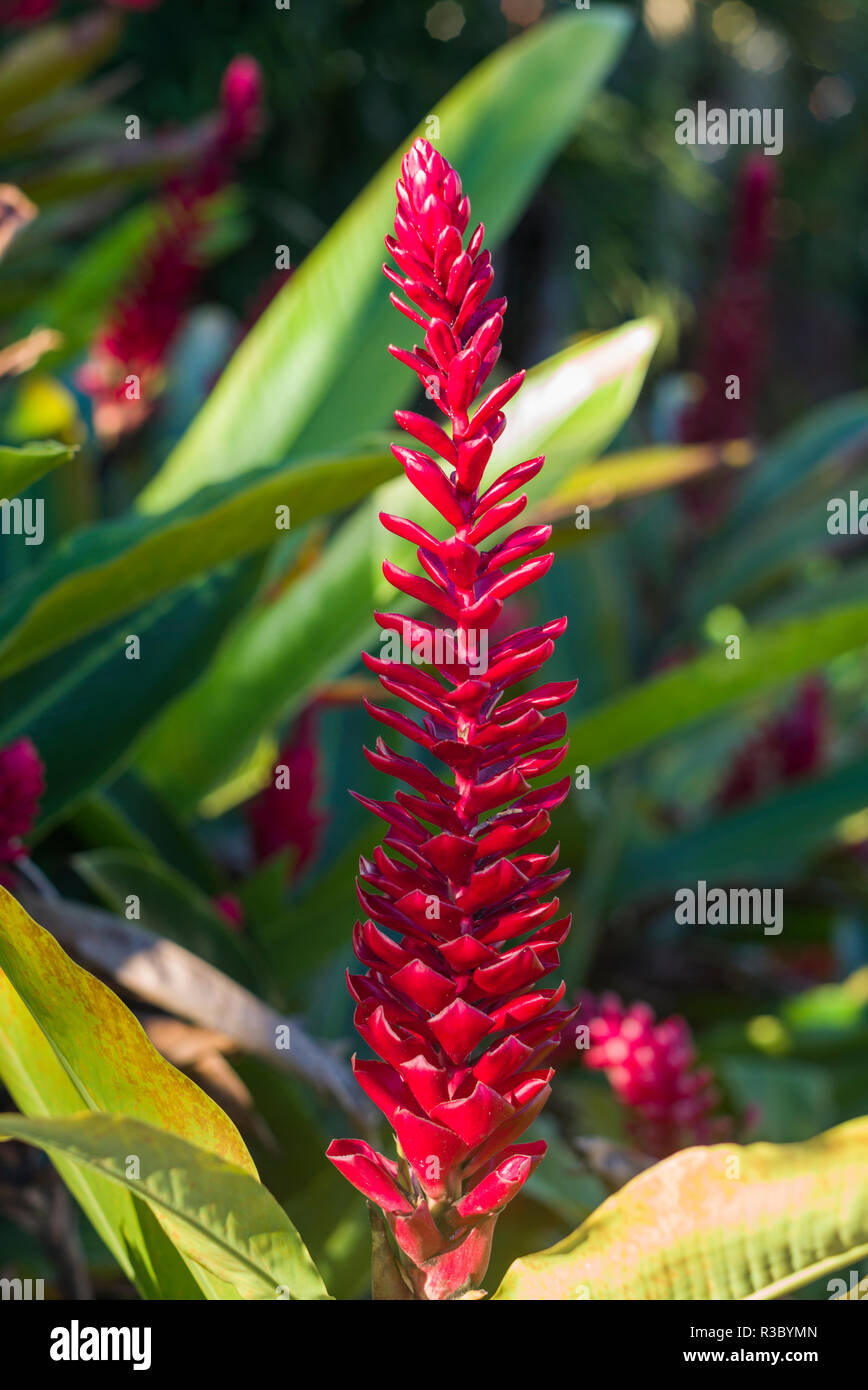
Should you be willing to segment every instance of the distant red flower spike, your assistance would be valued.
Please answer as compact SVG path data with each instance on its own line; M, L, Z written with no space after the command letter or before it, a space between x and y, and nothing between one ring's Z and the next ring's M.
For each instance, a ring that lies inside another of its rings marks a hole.
M732 1136L734 1125L732 1117L717 1112L721 1101L709 1068L698 1068L690 1030L684 1019L674 1016L657 1023L652 1009L646 1003L635 1003L626 1009L615 994L603 994L597 1001L585 1000L584 1020L589 1028L589 1048L579 1054L587 1068L604 1071L619 1100L627 1111L627 1128L639 1149L659 1159L690 1145L716 1143Z
M236 150L245 146L260 132L262 124L263 83L261 70L256 60L248 55L239 55L231 61L224 74L220 90L221 122L218 138L224 149Z
M256 859L260 864L286 848L294 851L293 876L299 875L318 852L322 829L326 820L316 806L321 777L318 741L318 722L316 706L311 704L301 714L279 752L277 767L287 767L288 786L280 786L274 779L247 807L247 818L252 832Z
M221 89L221 111L208 144L194 167L170 179L164 192L163 218L150 246L145 250L140 274L121 295L78 374L78 384L92 399L97 433L109 442L139 426L149 413L161 388L168 355L191 304L202 272L201 243L206 226L206 202L233 177L235 162L261 127L262 80L254 59L241 55L226 68Z
M775 162L761 155L749 156L742 165L736 189L731 249L727 265L708 308L699 372L702 384L697 398L685 408L680 421L681 441L688 444L727 441L751 435L767 338L768 300L765 271L769 255L769 218L776 185ZM700 521L713 519L728 496L727 479L711 478L688 484L681 491L692 514ZM737 395L732 378L738 378Z
M0 25L24 27L37 23L42 20L53 16L57 8L58 0L0 0ZM112 7L130 11L146 11L157 7L163 0L103 0Z
M780 785L808 775L820 768L824 757L827 727L827 702L825 685L821 677L812 677L803 683L793 704L749 739L737 753L715 798L718 807L728 809L745 804Z
M545 1150L544 1143L518 1143L549 1095L549 1057L571 1012L558 1007L564 990L538 987L554 968L570 919L553 922L558 900L543 901L565 875L551 871L557 856L521 852L549 828L549 811L566 797L570 779L536 790L531 784L561 760L565 718L541 713L570 699L575 683L549 684L516 696L513 688L543 665L565 620L489 639L507 597L542 576L553 557L526 559L548 541L549 527L529 527L484 550L481 543L522 510L512 495L542 467L542 458L511 468L482 493L482 475L505 421L502 408L522 384L520 372L477 401L499 352L504 299L486 299L493 276L479 227L463 249L470 210L456 171L423 139L403 159L394 234L385 241L401 273L385 272L415 306L407 314L424 332L424 348L389 350L420 376L452 431L412 411L396 411L396 422L420 447L392 446L411 483L451 527L443 541L419 524L383 514L385 528L415 544L425 579L384 560L386 579L441 614L450 628L393 613L374 615L402 656L365 657L387 691L421 711L421 722L366 701L376 720L412 741L414 757L397 754L380 738L368 761L405 784L390 802L357 797L390 825L383 847L361 862L358 895L368 919L356 925L353 946L367 974L350 978L357 1031L382 1061L355 1061L355 1076L395 1130L398 1158L394 1163L355 1141L335 1141L327 1156L384 1215L402 1276L416 1299L458 1299L483 1282L497 1216L521 1188ZM437 776L415 756L420 745L446 766Z
M5 26L23 28L37 23L53 14L57 4L57 0L0 0L0 25Z
M37 817L40 799L45 789L43 765L32 742L26 738L21 738L0 749L0 882L7 886L12 882L3 865L12 863L26 853L22 841L30 831Z

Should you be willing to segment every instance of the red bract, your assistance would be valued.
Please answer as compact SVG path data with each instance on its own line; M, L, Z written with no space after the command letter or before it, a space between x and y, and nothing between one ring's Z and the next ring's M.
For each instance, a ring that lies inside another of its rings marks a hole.
M494 276L480 225L464 245L471 210L456 171L425 140L418 140L403 160L394 235L385 241L401 273L385 272L410 303L393 293L392 301L425 334L422 347L389 350L416 373L450 429L412 411L397 411L396 421L422 448L392 446L409 479L447 525L435 518L436 536L417 523L381 513L386 530L413 543L425 577L385 561L383 571L396 588L440 614L436 622L377 613L377 622L403 646L401 660L364 657L387 691L422 713L421 723L391 708L367 704L373 717L445 766L444 774L378 740L369 763L407 785L390 800L359 799L390 826L382 846L360 864L359 899L368 918L355 927L354 950L367 972L350 978L357 1030L381 1060L353 1060L356 1078L396 1131L397 1162L359 1141L336 1141L327 1156L386 1217L404 1284L419 1299L452 1299L478 1287L486 1271L496 1218L521 1187L546 1150L543 1142L519 1142L549 1096L552 1069L546 1064L571 1011L558 1008L565 987L543 988L540 979L556 968L570 918L557 918L558 899L548 897L568 875L554 868L558 854L531 851L569 790L569 778L536 790L531 785L565 757L565 714L553 712L572 695L576 682L552 683L509 694L542 667L567 619L525 629L484 648L506 598L544 574L553 557L528 558L550 538L550 526L528 525L497 541L492 538L527 505L520 488L542 468L542 457L512 467L485 488L482 475L505 424L503 407L520 387L524 373L511 376L473 408L499 356L504 299L488 298Z
M44 790L43 766L32 741L22 738L0 749L0 882L7 886L11 880L2 865L14 862L25 853L21 839L28 834L36 818L39 800Z
M749 802L783 783L796 780L818 770L823 761L827 730L827 706L825 686L821 678L813 677L804 682L792 706L757 732L738 752L716 797L718 807L729 809Z
M225 893L214 897L211 900L213 906L234 929L243 930L245 923L245 915L243 904L234 894Z
M289 786L281 786L274 780L250 804L247 813L252 832L257 862L262 862L284 849L294 850L292 874L298 875L313 858L319 847L321 830L326 820L316 806L320 780L320 772L317 742L317 720L315 706L309 706L297 720L289 738L280 749L277 765L287 767Z
M139 425L149 412L160 385L170 348L190 307L202 271L200 245L207 223L207 200L224 187L233 175L235 162L261 126L262 83L259 67L253 59L241 54L227 68L221 87L220 111L203 153L194 166L169 181L165 191L162 224L144 255L140 273L119 299L78 375L79 384L93 399L97 433L109 441Z
M714 1114L720 1099L710 1069L696 1067L696 1057L689 1028L685 1020L677 1015L657 1023L652 1009L646 1003L635 1003L626 1009L615 994L603 994L596 1004L585 1002L584 1015L588 1017L589 1047L583 1055L587 1067L604 1071L617 1096L628 1111L628 1130L641 1150L659 1159L688 1145L713 1143L732 1136L731 1117Z

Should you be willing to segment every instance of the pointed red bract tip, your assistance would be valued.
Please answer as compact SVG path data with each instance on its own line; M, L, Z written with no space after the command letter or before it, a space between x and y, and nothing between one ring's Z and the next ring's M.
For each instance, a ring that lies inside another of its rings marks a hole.
M12 881L2 865L12 863L25 853L22 841L29 833L37 818L39 803L45 789L44 768L34 745L29 738L21 738L0 749L0 882L7 886Z

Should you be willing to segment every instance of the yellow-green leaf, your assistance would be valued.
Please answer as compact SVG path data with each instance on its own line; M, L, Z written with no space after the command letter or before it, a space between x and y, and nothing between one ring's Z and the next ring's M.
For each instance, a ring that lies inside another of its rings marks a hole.
M145 1200L187 1255L240 1292L243 1299L328 1299L328 1293L296 1231L283 1209L254 1176L182 1139L136 1120L99 1114L83 1114L57 1119L31 1119L16 1115L0 1115L0 1138L15 1138L39 1146L54 1157L61 1157L94 1172Z
M61 1117L88 1109L133 1117L174 1133L214 1153L255 1177L256 1169L235 1126L214 1101L158 1054L129 1010L106 986L75 964L7 891L0 887L0 1075L18 1107L27 1115ZM210 1275L193 1283L153 1220L142 1220L134 1198L107 1186L98 1175L85 1176L58 1162L63 1177L123 1269L147 1297L195 1297L198 1283L209 1297L234 1297L231 1287L215 1285Z
M21 446L0 446L0 498L10 499L52 470L69 461L77 451L77 447L54 441L34 441Z
M383 447L270 467L206 490L168 516L153 519L135 515L86 529L64 539L32 573L23 577L0 608L0 674L8 676L111 620L222 564L262 550L292 526L353 503L398 471L398 464ZM284 530L277 531L278 508L289 509L280 515Z
M609 1198L569 1237L547 1250L515 1261L493 1298L503 1300L765 1300L781 1296L839 1268L852 1265L868 1253L868 1117L843 1124L809 1141L784 1145L758 1143L745 1146L726 1144L685 1150L646 1170Z
M569 729L570 746L585 763L599 768L645 749L666 735L714 715L728 705L757 692L777 686L868 644L868 603L858 602L797 618L751 627L740 635L740 659L727 659L722 645L623 692L582 714Z

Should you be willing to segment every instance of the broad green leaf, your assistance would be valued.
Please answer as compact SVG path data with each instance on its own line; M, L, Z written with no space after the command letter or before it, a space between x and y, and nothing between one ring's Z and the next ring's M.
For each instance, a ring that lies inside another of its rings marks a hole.
M299 707L314 688L354 662L374 631L373 609L394 602L394 592L382 576L382 560L387 553L400 562L403 554L379 522L380 509L416 518L435 531L441 520L402 476L379 490L340 527L316 564L266 607L259 608L241 622L221 649L204 679L166 713L141 750L139 765L178 805L189 807L232 772L259 735ZM632 410L657 340L658 326L651 320L641 320L569 348L534 368L507 411L508 424L499 446L492 472L549 449L546 466L526 490L532 504L541 504L585 448L590 454L607 445Z
M742 698L784 683L868 643L868 603L863 602L815 614L805 618L751 628L741 634L741 659L727 659L722 650L709 652L653 678L595 708L573 723L569 732L573 756L592 767L601 768L645 749L665 736L709 716Z
M229 571L207 577L128 616L124 623L80 641L0 684L0 745L27 733L37 745L46 767L47 788L41 803L39 830L44 830L81 797L117 772L143 730L158 716L163 706L182 691L201 672L227 625L248 600L258 572L258 563L252 559ZM127 659L129 635L140 638L139 660Z
M184 875L211 897L218 892L220 881L213 859L193 831L175 815L174 809L132 772L124 772L104 792L95 792L77 807L73 819L73 829L77 842L96 848L130 850L155 856Z
M206 1294L144 1203L97 1175L61 1158L55 1166L112 1257L145 1299L202 1299ZM0 970L0 1077L19 1109L26 1114L39 1116L71 1114L81 1109L81 1098L49 1041L7 979Z
M865 446L868 441L868 392L858 392L824 404L795 425L768 449L758 464L750 471L726 519L726 535L736 537L759 516L767 512L789 493L799 488L822 460L837 458Z
M868 482L868 472L848 470L844 478L832 476L820 460L807 486L779 501L744 527L725 547L704 557L704 562L691 578L685 609L686 617L695 621L723 602L747 603L754 596L776 585L779 590L788 579L792 587L803 583L806 562L822 553L848 548L853 542L830 534L828 504L831 498L841 498L846 502L851 489L864 496Z
M832 496L846 496L850 487L858 487L862 479L853 476L853 460L868 445L868 393L861 392L827 403L810 413L764 451L745 476L717 532L707 539L683 596L683 612L687 620L702 616L718 603L732 600L789 572L798 576L806 555L837 544L827 531L827 503Z
M32 1119L12 1114L0 1116L0 1137L21 1139L98 1174L146 1201L174 1241L188 1257L236 1289L244 1299L326 1300L329 1295L294 1227L275 1199L250 1173L184 1139L138 1120L114 1115L84 1114L62 1118Z
M788 787L762 802L717 818L686 833L629 849L622 860L614 890L614 901L622 903L665 892L700 878L712 883L780 883L802 870L806 858L833 835L836 825L847 816L864 808L868 799L868 757L844 764L830 773Z
M287 986L293 986L297 995L306 977L347 943L347 927L357 910L355 880L360 855L370 853L373 841L370 827L343 851L324 873L320 874L288 907L284 907L255 931L257 942L271 963L278 978Z
M256 1176L254 1165L234 1125L215 1102L158 1054L127 1007L103 984L72 961L49 933L41 928L5 889L0 888L0 1076L23 1113L57 1118L86 1109L131 1116L184 1137ZM70 1188L126 1272L145 1290L162 1289L162 1264L167 1264L175 1285L184 1277L176 1262L162 1259L164 1244L140 1229L128 1203L103 1203L104 1184L70 1182ZM196 1280L207 1296L234 1296L223 1285L217 1291L210 1276Z
M34 441L20 447L0 446L0 497L7 499L13 498L49 472L70 460L77 451L77 447L53 441Z
M414 390L414 378L383 352L399 330L382 275L382 241L394 218L394 188L402 155L421 127L398 150L302 264L240 346L199 416L139 500L143 511L164 511L206 484L287 455L317 452L379 427ZM573 129L590 96L605 78L628 34L627 12L596 3L588 14L564 14L537 25L490 56L437 105L442 153L453 162L472 201L474 219L485 222L488 245L496 245L512 226L551 158Z
M105 985L74 963L47 931L40 927L5 889L0 889L0 967L50 1042L74 1084L80 1107L131 1116L185 1137L255 1175L255 1169L236 1128L216 1103L155 1051L132 1013Z
M645 1171L604 1202L573 1234L549 1249L514 1262L493 1298L503 1300L764 1300L780 1297L868 1254L868 1174L865 1162L868 1120L863 1118L837 1127L809 1141L786 1145L760 1143L743 1146L728 1144L684 1150Z
M293 526L353 503L398 469L392 456L377 449L274 467L209 488L168 516L153 518L133 515L83 531L65 539L35 572L21 577L0 608L0 676L4 679L93 629L217 566L266 548L280 533L276 528L277 508L286 506Z

